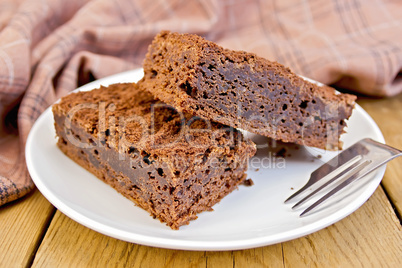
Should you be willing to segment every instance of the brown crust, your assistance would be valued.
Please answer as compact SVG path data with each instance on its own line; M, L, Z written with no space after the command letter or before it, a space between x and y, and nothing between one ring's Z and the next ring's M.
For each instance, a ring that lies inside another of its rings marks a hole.
M337 94L334 89L324 85L320 86L305 80L282 65L243 51L232 51L221 47L196 35L188 34L181 34L164 31L157 35L150 46L144 62L144 77L139 84L151 92L156 97L180 110L228 125L279 140L327 149L331 150L341 148L340 135L344 132L345 120L350 117L355 103L355 96L347 94Z
M147 92L140 90L137 84L117 84L90 91L70 94L53 106L56 132L58 136L58 146L66 155L113 187L119 192L175 230L197 217L197 213L207 210L211 210L213 205L244 181L247 168L247 159L256 153L255 145L249 140L244 139L240 132L220 124L212 122L207 129L205 121L196 120L189 114L181 115L154 98Z

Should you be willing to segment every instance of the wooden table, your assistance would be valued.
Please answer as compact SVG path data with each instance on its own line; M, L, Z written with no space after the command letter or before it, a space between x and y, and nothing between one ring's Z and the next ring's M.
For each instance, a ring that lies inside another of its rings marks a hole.
M402 157L389 163L381 185L374 194L364 205L351 215L329 227L307 236L291 241L269 246L245 250L220 252L188 251L161 249L124 242L95 232L75 222L53 207L37 190L22 199L0 207L0 267L7 267L113 267L117 266L132 267L290 267L310 266L327 267L398 267L402 262L402 230L401 225L402 205ZM384 134L387 143L402 149L402 94L393 98L383 99L360 98L358 102L375 120Z

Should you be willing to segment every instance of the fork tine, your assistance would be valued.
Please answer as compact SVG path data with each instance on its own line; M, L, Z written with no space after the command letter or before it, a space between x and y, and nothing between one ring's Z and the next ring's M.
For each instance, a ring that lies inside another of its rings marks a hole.
M307 184L304 186L296 192L289 197L284 201L285 205L287 203L297 196L303 192L311 186L311 184L307 185Z
M352 175L359 171L360 169L356 168L361 164L362 164L362 160L360 159L359 161L354 163L348 167L321 186L308 195L293 206L292 209L296 209L297 208L309 200L316 194L323 189L333 182L344 176L345 174L349 173L349 175Z
M322 179L327 176L331 176L337 170L345 168L346 171L350 169L354 164L363 158L359 155L352 158L347 153L342 152L323 165L312 173L309 180L303 187L293 194L287 199L283 202L286 204L287 203L297 196L301 194L308 189L317 183ZM335 164L339 162L340 166L339 167Z
M359 179L366 175L370 172L374 170L375 169L372 169L363 173L360 173L365 167L371 163L371 161L370 160L366 160L366 161L356 168L358 170L354 174L335 188L321 198L310 206L300 214L300 218L304 216L309 212L321 204L325 201L330 197L348 185L354 181Z
M308 189L314 190L309 194L305 193L306 196L291 208L295 209L315 196L326 187L337 180L342 179L342 182L334 188L325 194L320 199L303 211L300 215L301 218L306 215L333 195L344 188L349 184L365 176L379 167L397 157L402 156L402 151L382 143L373 140L369 138L364 138L343 151L317 169L312 173L307 183L299 190L288 198L285 202L286 203Z

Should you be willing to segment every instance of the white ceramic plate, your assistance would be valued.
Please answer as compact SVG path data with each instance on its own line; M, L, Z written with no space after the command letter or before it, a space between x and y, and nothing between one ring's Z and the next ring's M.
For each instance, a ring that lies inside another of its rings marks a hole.
M380 182L385 171L385 166L351 186L342 194L309 216L300 218L300 211L291 211L291 204L283 204L284 200L307 182L310 173L336 154L312 148L287 148L287 156L285 160L273 157L267 148L259 149L248 172L248 177L255 181L252 187L241 186L214 207L214 211L200 213L198 219L175 231L154 219L145 211L138 207L64 155L57 147L51 109L49 108L39 118L34 125L27 140L26 151L26 159L29 171L36 185L43 195L64 214L87 227L109 236L135 243L165 248L195 250L227 250L244 249L272 244L300 237L324 228L347 216L357 209L373 194ZM363 109L357 105L348 123L347 134L342 136L346 147L365 137L370 137L384 143L383 136L375 123ZM142 70L133 70L101 79L80 88L79 90L88 90L113 83L137 81L143 76ZM266 138L250 135L262 147L266 147Z

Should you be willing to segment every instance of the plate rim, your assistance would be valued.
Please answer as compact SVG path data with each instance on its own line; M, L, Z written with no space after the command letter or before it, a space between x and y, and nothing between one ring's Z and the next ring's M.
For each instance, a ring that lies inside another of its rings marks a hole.
M197 241L157 237L130 232L99 222L73 209L66 204L52 192L40 178L40 174L38 174L31 157L32 153L30 144L32 144L37 129L47 120L47 117L52 116L51 110L52 104L38 117L30 131L26 142L25 151L27 167L32 179L39 190L46 198L52 204L64 214L75 221L89 228L105 235L125 241L144 245L171 249L213 251L232 250L246 249L269 245L287 241L305 236L327 227L350 215L366 202L369 197L375 192L384 175L386 167L385 165L378 170L376 176L380 178L379 183L372 187L364 201L357 203L348 213L344 213L343 210L338 210L330 217L331 221L326 217L319 219L316 223L324 222L324 224L315 224L316 228L307 228L303 226L287 231L278 234L258 237L259 238L242 239L227 241ZM141 67L102 78L82 86L72 92L90 90L99 87L99 85L106 85L115 82L110 82L121 77L134 76L143 71ZM378 141L385 143L384 138L378 126L368 113L362 107L356 103L354 112L360 113L369 123Z

